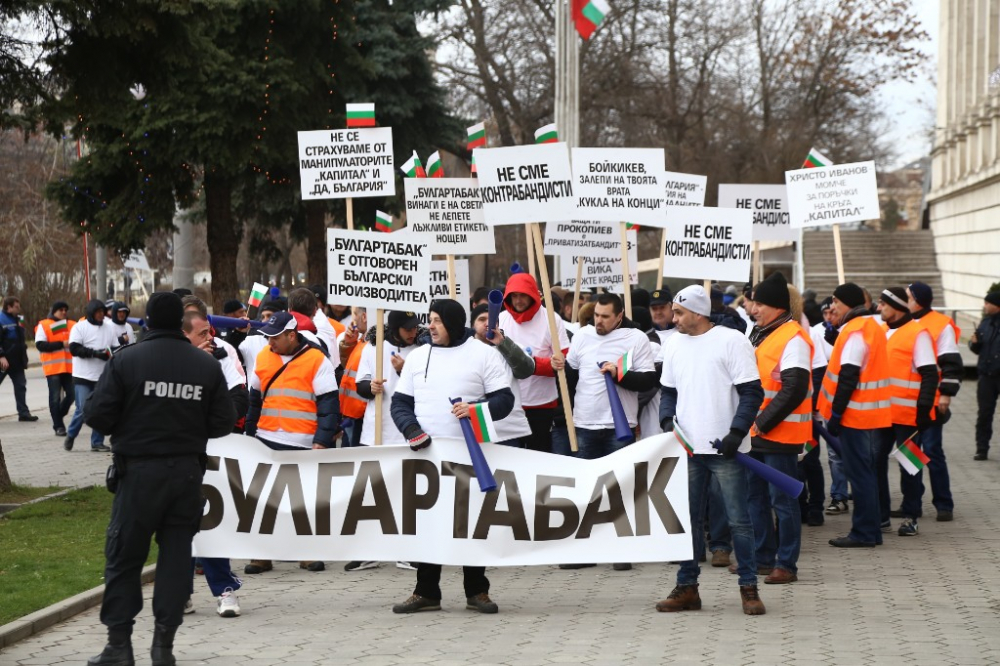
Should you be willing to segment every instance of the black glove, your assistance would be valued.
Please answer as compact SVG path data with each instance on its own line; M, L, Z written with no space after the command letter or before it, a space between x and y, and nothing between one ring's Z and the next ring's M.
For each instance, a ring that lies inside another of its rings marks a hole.
M106 361L111 358L111 354L109 350L105 349L101 350L90 350L92 357L97 359Z
M118 337L117 341L118 341L119 346L125 346L129 344L129 339L127 334L122 334L122 335Z
M824 339L831 345L835 345L839 332L837 328L828 325L824 334Z
M937 419L935 423L942 426L946 424L950 420L952 413L949 408L943 408L937 407Z
M841 429L841 414L832 413L827 425L827 430L831 436L839 436Z
M661 428L664 434L665 433L673 432L674 426L673 418L666 418L661 424Z
M729 459L735 458L737 452L745 437L745 434L732 428L729 433L721 440L721 451L724 458Z
M930 417L930 412L933 407L922 406L918 404L916 418L916 425L919 432L923 432L932 426L936 422Z
M416 451L428 447L432 442L431 437L422 430L419 425L409 425L403 435L407 438L411 450Z

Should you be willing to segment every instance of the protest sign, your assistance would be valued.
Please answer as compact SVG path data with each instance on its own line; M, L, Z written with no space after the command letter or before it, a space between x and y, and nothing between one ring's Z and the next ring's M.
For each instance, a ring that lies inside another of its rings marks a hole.
M788 206L786 186L770 184L720 184L718 192L718 207L748 209L753 211L753 241L794 241L798 239L798 231L791 227Z
M875 163L871 161L786 171L787 192L791 226L797 228L880 219Z
M611 222L629 222L661 226L665 223L664 206L665 187L664 178L664 149L639 148L573 148L574 191L577 210L575 218Z
M687 455L672 433L647 438L599 459L587 460L489 444L481 447L499 487L494 492L480 493L464 441L435 437L432 447L414 453L407 445L314 450L308 454L271 450L250 436L234 435L210 441L203 490L208 505L193 546L197 556L303 561L320 560L429 561L446 565L497 566L555 564L569 562L654 562L691 560L693 543L688 502Z
M621 242L618 224L605 222L572 220L563 222L548 222L545 226L544 253L548 255L621 258Z
M665 203L667 207L676 206L703 206L706 192L707 176L674 172L668 172L664 173L665 193ZM660 224L655 226L664 226Z
M426 245L405 234L384 234L328 228L328 302L344 305L357 305L376 309L401 310L426 313L429 307L429 281L431 258Z
M391 196L395 194L395 180L392 149L392 128L365 128L358 129L306 131L298 132L299 161L301 185L301 196L303 200L348 198L355 197Z
M679 207L668 210L667 239L665 249L667 260L664 269L664 276L697 279L711 279L744 283L749 279L751 266L752 210L743 209L701 207Z
M448 261L440 260L433 260L430 265L429 294L431 300L449 298ZM465 311L467 322L469 319L470 311L469 307L471 295L469 273L469 261L464 259L453 260L455 268L456 299ZM420 313L418 318L422 326L426 326L428 313Z
M473 178L406 178L404 184L406 197L407 227L417 238L427 243L429 250L432 254L495 254L494 230L484 222L478 180Z
M148 262L143 250L133 250L124 261L124 267L129 269L149 271L150 269Z
M496 148L478 148L474 152L486 224L498 225L568 220L573 218L575 210L569 154L566 143L558 143Z
M578 262L583 261L581 281L581 289L602 288L618 293L624 293L624 271L622 256L620 249L620 239L616 245L619 249L613 255L601 256L588 255L583 257L570 253L561 255L570 267L563 276L562 287L573 291L576 287L576 276ZM629 285L638 284L637 230L626 231L628 239ZM617 227L614 232L619 233Z

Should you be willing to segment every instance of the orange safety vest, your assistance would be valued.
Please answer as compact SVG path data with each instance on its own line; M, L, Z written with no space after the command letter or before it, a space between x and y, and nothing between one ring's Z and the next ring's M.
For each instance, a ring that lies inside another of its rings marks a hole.
M50 319L43 319L40 324L48 342L62 342L67 343L65 348L54 352L41 352L40 357L45 377L61 374L72 373L72 356L68 347L70 332L76 322L72 320L64 320L64 325L58 330L53 331L52 327L57 321Z
M860 332L868 349L868 363L861 369L859 383L852 395L847 408L841 416L842 426L858 429L873 429L889 427L892 423L890 407L889 379L890 375L885 333L871 317L857 317L842 328L834 346L823 382L817 405L821 413L828 420L832 414L832 403L838 386L843 348L852 333Z
M357 393L357 373L359 366L362 352L367 343L364 339L356 344L346 364L339 391L340 410L342 415L349 418L358 419L364 416L368 401Z
M762 412L777 395L782 386L778 369L783 352L788 343L798 336L809 345L811 361L813 352L813 342L797 322L789 321L770 334L755 350L759 375L765 396L758 413ZM801 404L779 424L769 432L760 435L768 440L791 445L801 445L812 437L812 388L810 367L810 381L808 394Z
M327 317L328 320L335 332L335 339L342 333L346 330L346 327L339 321L333 318Z
M317 415L316 396L313 391L313 380L322 363L328 362L325 355L315 348L311 348L290 362L288 367L270 385L264 398L257 427L264 431L313 434L317 431ZM284 363L281 357L266 346L258 356L255 365L255 372L259 378L262 392Z
M927 330L916 320L912 320L899 328L895 332L887 341L887 352L889 360L891 415L893 424L916 426L917 405L922 377L914 369L914 348L918 334ZM931 409L931 418L936 419L936 409ZM934 406L938 404L939 393L935 393ZM888 330L888 326L884 324L883 329Z
M947 325L951 325L955 332L955 337L956 343L958 343L961 330L951 318L937 311L932 310L916 321L930 332L936 351L937 342L943 330Z

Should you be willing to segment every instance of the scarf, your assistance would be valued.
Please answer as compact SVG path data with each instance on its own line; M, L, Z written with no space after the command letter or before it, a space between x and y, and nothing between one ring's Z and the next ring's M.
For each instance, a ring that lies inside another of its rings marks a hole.
M757 347L772 333L785 323L792 321L792 317L791 313L786 311L783 315L778 317L773 321L765 326L755 325L751 332L749 339L753 347Z

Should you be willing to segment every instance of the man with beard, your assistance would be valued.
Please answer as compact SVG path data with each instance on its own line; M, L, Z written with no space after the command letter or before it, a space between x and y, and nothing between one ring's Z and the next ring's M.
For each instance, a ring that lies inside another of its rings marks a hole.
M77 323L70 332L69 343L70 352L73 357L73 377L76 409L64 441L64 448L68 451L72 450L75 440L83 425L85 404L95 387L113 350L119 346L118 336L111 325L105 325L105 308L102 302L95 299L87 304L85 320ZM92 428L91 441L91 450L97 452L106 452L112 450L104 445L104 435Z
M530 436L530 429L520 399L519 387L517 381L533 375L535 365L534 360L509 339L500 328L494 330L493 338L487 337L488 323L488 305L482 304L473 308L470 318L476 339L483 343L494 347L506 364L508 371L508 378L515 402L511 412L505 419L494 423L499 438L498 443L524 448L520 440L524 437Z

